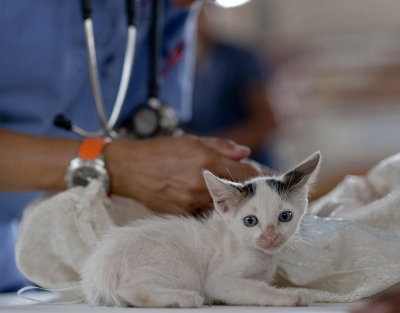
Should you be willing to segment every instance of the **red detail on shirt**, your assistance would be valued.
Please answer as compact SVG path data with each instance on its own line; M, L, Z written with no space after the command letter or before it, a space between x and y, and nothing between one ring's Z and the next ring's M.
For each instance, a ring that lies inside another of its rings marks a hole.
M183 42L181 42L170 54L167 60L166 61L165 65L161 72L161 76L164 77L171 71L182 58L184 53L185 47L185 43Z

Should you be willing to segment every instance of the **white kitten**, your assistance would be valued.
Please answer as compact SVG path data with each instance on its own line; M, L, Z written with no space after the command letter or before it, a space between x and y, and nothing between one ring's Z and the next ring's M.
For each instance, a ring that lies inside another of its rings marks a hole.
M217 212L203 219L173 216L153 217L138 221L126 227L116 227L103 238L85 265L82 281L82 286L88 302L93 305L152 307L198 307L205 303L221 302L234 305L281 306L299 306L308 305L311 301L310 293L303 289L278 289L268 284L273 280L279 258L279 251L297 230L300 220L306 211L309 186L314 181L319 166L320 154L316 153L291 171L279 177L259 177L241 184L217 178L208 171L204 171L204 177L213 200Z

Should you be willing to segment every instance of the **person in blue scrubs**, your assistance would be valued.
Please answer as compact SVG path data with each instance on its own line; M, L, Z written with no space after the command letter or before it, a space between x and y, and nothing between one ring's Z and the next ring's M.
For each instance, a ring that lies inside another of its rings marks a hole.
M13 291L25 285L24 277L16 268L13 249L18 235L18 223L25 207L44 191L65 191L64 174L69 163L75 156L83 139L73 133L53 126L53 119L58 114L64 114L79 126L89 130L96 130L101 127L97 116L88 72L87 57L79 0L2 0L0 4L0 214L0 292ZM194 213L201 209L210 208L212 203L201 174L202 168L207 168L219 176L230 178L227 168L236 179L244 179L258 174L257 169L241 161L249 155L249 149L229 141L184 135L178 137L163 137L141 141L135 140L115 140L104 147L105 162L111 181L110 191L115 194L134 198L157 212L177 214ZM191 94L194 20L192 0L165 0L161 69L162 79L160 98L175 108L181 121L187 120L191 114L190 102ZM107 117L111 113L120 81L127 32L124 0L94 0L93 5L93 20L100 77ZM129 118L134 108L147 101L149 69L149 31L152 0L139 0L139 5L135 63L129 88L119 121Z
M184 127L189 132L203 136L214 136L231 139L238 143L250 147L252 151L251 157L264 165L271 166L267 141L276 128L277 124L274 117L267 97L266 88L268 78L272 75L272 66L268 64L249 48L235 44L225 42L216 36L215 28L221 27L220 8L210 4L203 6L198 18L196 71L194 82L192 118Z

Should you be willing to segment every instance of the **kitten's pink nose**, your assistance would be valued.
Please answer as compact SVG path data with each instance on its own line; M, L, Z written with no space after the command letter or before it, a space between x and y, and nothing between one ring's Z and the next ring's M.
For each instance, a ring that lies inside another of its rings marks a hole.
M279 234L273 233L265 233L263 237L271 244L273 244L273 242L277 239L278 235Z

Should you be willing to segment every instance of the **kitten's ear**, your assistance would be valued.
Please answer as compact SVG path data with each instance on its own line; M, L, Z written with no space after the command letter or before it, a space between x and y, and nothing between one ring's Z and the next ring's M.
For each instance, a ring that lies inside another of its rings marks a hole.
M292 170L283 175L282 180L285 186L286 192L290 193L299 189L306 185L310 186L315 182L316 178L320 165L320 158L321 160L320 152L318 151L305 160L297 166Z
M233 213L235 212L238 205L242 199L242 194L239 190L241 186L240 184L230 182L226 180L218 178L206 169L203 173L204 178L209 191L214 203L215 207L220 214Z

